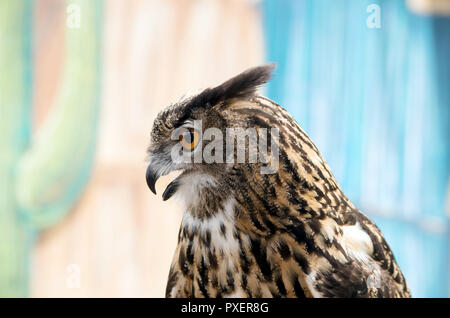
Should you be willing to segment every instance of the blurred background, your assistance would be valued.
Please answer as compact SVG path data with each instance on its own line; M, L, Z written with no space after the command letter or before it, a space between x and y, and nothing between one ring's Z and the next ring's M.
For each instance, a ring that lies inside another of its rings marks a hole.
M140 0L0 0L0 297L162 297L181 219L181 207L151 194L145 183L146 154L152 122L159 111L185 94L218 84L245 69L269 61L277 62L276 76L264 91L267 96L286 107L316 143L348 197L381 228L394 252L415 297L450 297L450 1L444 0ZM165 178L156 185L159 194L169 179Z

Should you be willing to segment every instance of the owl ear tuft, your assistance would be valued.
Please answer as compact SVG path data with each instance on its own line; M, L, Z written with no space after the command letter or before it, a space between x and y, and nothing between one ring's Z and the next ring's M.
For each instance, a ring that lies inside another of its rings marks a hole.
M251 68L230 79L218 86L212 89L210 93L217 101L216 103L209 103L213 105L218 102L233 98L243 97L255 94L255 93L259 86L269 81L276 64L274 63L267 64Z
M192 99L189 103L193 108L204 107L207 105L213 106L223 101L234 98L241 98L255 94L255 93L259 86L269 81L273 71L276 66L276 62L267 64L251 68L230 79L216 87L206 89Z
M230 99L235 98L242 98L254 95L259 86L269 81L273 71L276 66L276 62L267 64L251 68L230 79L216 87L206 89L199 94L191 98L185 106L183 114L179 120L181 122L190 116L190 115L195 109L204 108L208 108Z

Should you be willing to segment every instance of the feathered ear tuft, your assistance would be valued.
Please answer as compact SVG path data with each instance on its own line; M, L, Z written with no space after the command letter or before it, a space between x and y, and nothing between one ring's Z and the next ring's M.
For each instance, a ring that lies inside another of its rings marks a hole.
M222 101L233 98L246 96L254 94L259 86L269 81L271 77L271 74L277 64L274 63L264 65L255 67L247 70L232 78L220 85L210 90L212 94L219 100L217 101ZM211 103L212 105L217 103Z
M234 98L240 98L253 95L259 86L269 81L271 77L271 73L276 66L275 62L251 68L230 79L216 87L206 89L191 99L186 106L185 110L188 112L198 108L213 106L221 102Z

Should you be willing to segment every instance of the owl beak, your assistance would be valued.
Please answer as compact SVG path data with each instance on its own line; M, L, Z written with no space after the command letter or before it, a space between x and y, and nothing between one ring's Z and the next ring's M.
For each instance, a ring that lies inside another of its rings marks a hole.
M177 178L170 183L165 190L162 196L164 202L165 201L167 200L174 195L178 188L180 184L178 178Z
M149 165L146 172L146 181L149 188L154 194L156 194L156 190L155 185L159 177L159 174L155 171L152 169L151 165Z

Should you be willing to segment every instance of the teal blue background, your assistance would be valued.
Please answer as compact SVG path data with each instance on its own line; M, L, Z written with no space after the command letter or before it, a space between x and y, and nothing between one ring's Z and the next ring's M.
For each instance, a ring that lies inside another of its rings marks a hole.
M366 1L362 0L343 1L329 0L267 0L262 3L267 60L277 62L276 76L268 87L268 96L286 107L318 146L345 192L358 207L376 222L385 235L407 279L414 297L449 297L449 219L445 212L450 166L450 18L418 15L410 11L403 0ZM366 21L372 13L366 11L369 4L378 4L380 8L381 28L367 28Z

